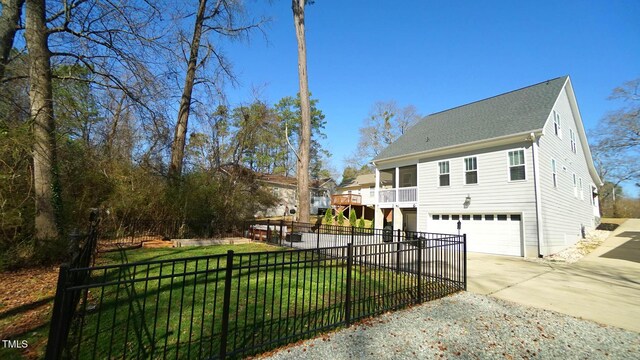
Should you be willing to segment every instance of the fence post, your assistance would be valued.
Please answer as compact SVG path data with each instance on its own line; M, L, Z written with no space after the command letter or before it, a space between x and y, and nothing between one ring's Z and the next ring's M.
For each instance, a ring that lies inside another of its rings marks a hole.
M351 226L351 242L353 245L354 241L354 228L355 227Z
M417 296L417 301L418 303L422 303L422 246L421 241L424 241L422 240L416 240L420 242L418 242L418 246L416 248L417 252L417 267L418 265L417 274L417 281L418 285Z
M401 268L401 260L400 245L401 239L400 234L401 236L401 230L399 229L397 229L397 241L396 250L397 254L396 255L397 266L397 271L400 272Z
M466 234L463 234L463 242L464 262L464 290L467 291L467 249Z
M345 322L348 327L351 322L351 284L353 261L353 247L352 243L347 243L347 265L346 286L345 309Z
M59 358L65 341L66 341L63 330L65 326L63 326L64 322L71 322L71 314L66 314L65 299L65 292L68 278L69 264L65 263L60 266L55 297L54 298L54 302L45 356L45 360L53 360Z
M225 359L227 350L227 343L229 324L229 320L232 276L234 254L234 250L228 250L227 255L226 264L225 281L225 285L223 299L223 305L222 324L220 346L220 350L219 354L221 359Z
M321 248L320 247L320 226L318 226L317 229L317 249Z
M266 238L265 240L266 242L270 242L270 219L268 219L267 222Z
M282 219L281 218L280 225L280 230L279 245L282 245L283 233L284 220Z

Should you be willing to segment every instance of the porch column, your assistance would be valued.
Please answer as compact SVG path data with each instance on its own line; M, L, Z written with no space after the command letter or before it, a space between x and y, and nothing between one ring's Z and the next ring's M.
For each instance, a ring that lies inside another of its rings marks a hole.
M399 167L395 167L394 187L395 195L395 202L397 203L399 200L398 187L399 189Z
M379 229L383 228L383 213L379 206L379 201L380 179L380 171L376 166L375 171L375 184L374 199L373 204L374 202L374 228Z
M393 208L393 226L394 230L404 230L403 227L403 217L402 210L396 205L397 206Z

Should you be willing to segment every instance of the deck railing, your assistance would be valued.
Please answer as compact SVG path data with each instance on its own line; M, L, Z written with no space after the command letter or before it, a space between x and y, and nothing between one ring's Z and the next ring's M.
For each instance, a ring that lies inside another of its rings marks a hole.
M334 205L342 206L347 205L361 205L362 201L362 196L358 194L335 194L331 196L331 204Z

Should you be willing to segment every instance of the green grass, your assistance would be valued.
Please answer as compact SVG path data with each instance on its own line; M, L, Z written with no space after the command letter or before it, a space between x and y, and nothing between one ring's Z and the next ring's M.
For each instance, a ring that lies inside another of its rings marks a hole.
M107 259L113 261L164 261L145 265L103 269L92 273L90 280L94 284L89 292L83 291L80 309L82 316L76 319L73 332L70 337L72 354L78 354L80 358L138 357L147 358L201 358L218 354L222 336L222 313L225 282L226 255L192 260L165 261L191 256L223 254L232 248L237 254L280 249L261 244L242 245L171 249L139 249L110 254ZM347 279L346 261L328 259L308 251L280 251L276 252L236 256L232 273L229 326L227 333L227 352L232 353L236 349L251 349L246 352L231 355L248 355L315 334L317 329L330 328L344 320ZM352 320L415 303L417 294L416 277L388 270L354 266L352 273ZM435 284L424 284L423 293L438 290L443 294L451 290L444 288L436 289Z

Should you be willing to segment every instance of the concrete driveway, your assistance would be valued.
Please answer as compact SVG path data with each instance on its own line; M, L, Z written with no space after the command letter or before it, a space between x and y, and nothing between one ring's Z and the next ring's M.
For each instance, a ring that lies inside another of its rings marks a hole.
M630 219L623 224L595 251L574 264L551 263L512 257L472 253L468 254L468 291L484 294L526 305L558 312L637 332L640 332L640 219Z

